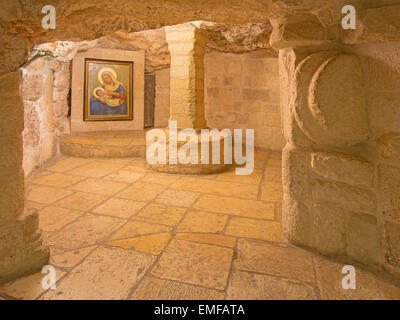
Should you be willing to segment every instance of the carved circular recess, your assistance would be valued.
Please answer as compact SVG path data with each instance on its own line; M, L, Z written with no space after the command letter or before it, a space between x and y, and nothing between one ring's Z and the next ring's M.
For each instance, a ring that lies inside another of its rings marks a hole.
M295 82L297 95L294 104L295 118L303 132L316 143L339 147L352 145L367 140L370 134L363 87L363 78L358 57L351 55L340 54L332 51L314 53L300 63L296 70Z

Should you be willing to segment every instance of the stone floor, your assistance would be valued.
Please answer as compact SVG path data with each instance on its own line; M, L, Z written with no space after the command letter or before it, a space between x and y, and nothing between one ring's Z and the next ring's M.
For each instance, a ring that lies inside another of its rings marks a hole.
M57 289L45 291L41 285L43 274L37 273L0 286L0 299L219 299L400 299L400 289L389 281L356 267L357 290L342 290L342 265L285 243L282 239L281 220L282 189L281 184L281 156L275 153L257 152L256 157L256 169L251 176L236 176L233 171L207 176L189 176L160 174L146 171L143 159L111 159L107 160L61 157L30 180L27 197L27 205L39 208L41 225L45 239L51 248L51 265L56 266Z

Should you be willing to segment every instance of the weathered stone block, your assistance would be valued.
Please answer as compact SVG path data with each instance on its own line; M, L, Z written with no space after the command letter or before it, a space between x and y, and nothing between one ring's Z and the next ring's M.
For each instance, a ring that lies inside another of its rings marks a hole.
M280 128L281 121L281 117L279 113L267 113L269 114L265 114L265 124L266 126Z
M282 220L283 232L286 239L294 244L307 247L313 247L313 222L312 211L310 210L304 205L298 201L293 198L289 198L284 195L283 204L283 211Z
M23 216L24 218L24 236L27 237L31 236L39 230L39 219L38 210L35 208L26 208L25 207Z
M400 268L400 225L398 224L387 221L383 227L384 239L383 243L384 247L383 247L385 263L395 267Z
M344 155L321 153L312 153L312 161L311 165L314 172L327 179L347 183L351 185L357 185L371 187L373 183L374 175L374 169L372 165L365 161Z
M400 160L400 133L390 133L381 137L378 142L378 148L380 155L384 158L395 160Z
M315 236L314 241L316 248L323 253L340 255L346 253L346 237L345 224L347 212L345 210L325 205L316 205L314 208L314 215L315 219L314 228L314 232Z
M59 88L69 89L70 81L69 71L68 70L64 71L65 70L57 72L54 75L54 87Z
M269 100L270 94L269 90L263 89L249 89L245 88L244 90L243 88L243 99L246 100L263 100L261 101Z
M179 44L187 42L189 43L202 42L207 42L207 35L205 31L198 28L192 23L185 23L173 26L169 26L165 28L166 34L166 39L168 43L177 43Z
M39 271L48 262L49 256L49 249L43 246L39 233L32 237L31 232L35 234L34 227L36 225L35 218L31 219L29 216L25 216L13 222L3 223L0 226L0 284L7 282L18 277ZM30 220L27 229L25 229L26 219Z
M49 67L55 72L57 72L61 70L62 66L63 65L61 61L55 59L51 59L50 61L49 59Z
M354 259L367 264L375 264L379 263L379 252L378 229L376 217L370 215L358 213L351 213L349 219L347 230L347 254Z
M383 165L378 166L379 190L379 194L381 202L380 205L383 215L389 216L394 218L400 221L400 168L389 166Z
M373 92L372 91L367 95L366 99L368 110L369 117L372 121L371 122L371 128L376 136L380 136L392 132L399 132L400 112L399 106L400 104L400 92L397 90L392 92L378 91Z
M243 70L246 74L253 75L257 74L264 73L264 61L260 59L253 59L251 60L245 60Z
M272 77L273 78L279 78L279 63L277 59L273 58L269 58L264 60L264 71L269 79Z
M164 69L156 71L156 86L161 87L169 87L170 70L171 69L168 68Z
M67 104L66 101L62 101L62 100L54 103L54 111L56 116L59 117L63 116L67 116L68 112L69 109Z
M5 222L14 220L23 213L24 199L24 175L23 171L20 167L16 168L7 167L9 168L0 167L0 184L1 188L0 199L0 206L1 210L0 221L0 225Z
M271 45L274 49L281 49L291 47L313 45L319 45L329 43L326 39L325 30L316 17L311 15L309 16L298 16L294 18L290 18L283 21L272 20L273 30L270 41Z
M282 162L282 175L284 183L283 184L284 193L288 196L293 197L296 199L307 203L309 200L311 192L309 184L308 179L310 168L310 155L306 152L299 151L293 150L289 147L285 147L283 151Z
M365 189L354 187L339 183L324 182L319 180L315 180L312 188L313 198L316 203L339 205L344 207L347 209L357 211L364 211L372 213L375 213L377 205L376 196L372 191Z
M400 5L394 6L385 6L378 8L373 8L366 10L363 20L363 32L359 40L379 41L396 40L400 40L400 23L399 25L400 17Z
M68 96L69 90L70 89L60 88L55 88L53 92L53 101L60 101L58 100L66 101Z
M41 96L44 90L43 83L43 76L40 74L31 74L24 76L23 85L23 90L22 92L25 99L30 101L34 101L38 100Z

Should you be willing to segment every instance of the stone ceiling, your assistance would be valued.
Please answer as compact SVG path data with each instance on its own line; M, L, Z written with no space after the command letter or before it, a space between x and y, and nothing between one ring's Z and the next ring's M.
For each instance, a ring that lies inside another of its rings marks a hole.
M28 62L37 56L52 56L63 61L68 61L72 59L78 51L83 51L94 47L101 48L112 48L126 50L137 50L141 49L146 51L146 72L150 72L164 68L169 66L170 60L168 47L165 36L165 29L163 27L158 29L153 29L130 33L118 31L98 39L87 41L60 41L42 44L35 46L31 52ZM197 21L193 23L202 29L207 30L209 40L208 45L208 51L217 51L224 52L241 53L259 49L265 49L275 56L277 52L270 48L269 39L273 28L269 22L255 23L249 23L241 25Z
M0 0L0 33L2 33L0 51L0 74L17 70L27 59L34 44L51 42L59 40L79 41L97 39L120 31L128 34L139 31L151 29L157 29L167 25L172 25L190 21L200 20L233 25L255 24L251 31L254 36L250 42L242 34L247 32L241 25L229 30L230 27L221 26L221 29L229 28L224 32L214 34L214 39L219 39L223 47L231 49L230 40L234 39L243 47L254 48L265 45L264 41L267 35L257 31L261 24L265 23L269 20L291 15L315 15L323 26L339 23L341 17L340 6L352 3L358 7L367 7L397 3L400 0L195 0L148 0L144 1L122 0L115 2L107 0L71 0L57 1L55 5L57 14L57 26L56 30L45 31L41 26L41 21L44 16L41 12L42 7L49 4L49 0L22 0L16 1ZM209 44L213 47L213 39Z

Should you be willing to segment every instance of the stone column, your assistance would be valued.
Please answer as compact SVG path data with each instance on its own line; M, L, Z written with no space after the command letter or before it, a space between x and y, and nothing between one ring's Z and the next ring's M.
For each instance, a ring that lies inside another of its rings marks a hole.
M207 36L204 31L189 23L181 25L173 26L165 28L167 41L171 59L170 72L170 120L176 120L178 129L188 128L199 129L207 127L204 112L205 108L204 103L204 68L203 63L207 40Z
M0 77L0 111L7 116L0 118L0 126L2 134L0 138L0 284L20 276L41 270L42 266L47 263L49 256L49 250L42 243L38 214L36 209L24 209L24 172L22 167L23 157L23 148L22 133L24 126L24 106L20 94L20 77L19 72L12 72Z
M148 168L158 171L171 173L192 174L204 174L218 172L225 169L232 164L224 164L224 136L215 133L210 137L201 134L201 130L207 127L205 116L204 93L204 68L203 63L207 41L207 35L205 31L198 28L191 23L187 23L165 28L171 60L170 69L170 116L169 121L176 121L176 128L169 127L165 129L167 137L167 164L149 164ZM191 159L197 160L197 163L189 163L183 164L177 161L177 150L184 145L190 144L190 150L198 150L198 154L193 156L190 153ZM177 144L174 140L183 129L193 129L195 138L194 141L178 141ZM208 163L203 163L201 142L207 141L209 145ZM212 163L212 153L217 154L213 149L213 144L220 144L219 153L220 163L216 164ZM168 136L173 131L169 129L174 129L174 136Z

